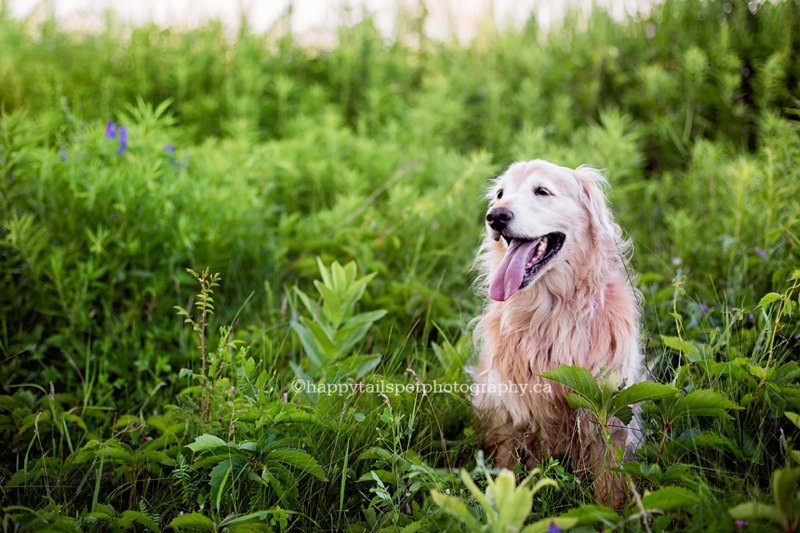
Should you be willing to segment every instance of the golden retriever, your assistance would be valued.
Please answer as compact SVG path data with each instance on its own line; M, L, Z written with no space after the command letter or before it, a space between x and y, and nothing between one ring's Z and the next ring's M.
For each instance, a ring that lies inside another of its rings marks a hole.
M539 375L561 365L579 365L599 377L613 371L629 385L643 379L642 356L639 346L639 295L630 284L626 267L631 246L610 213L601 187L606 181L598 171L585 167L570 169L540 160L512 164L493 184L488 195L490 205L486 217L486 235L478 255L479 284L491 297L478 319L475 333L479 351L479 363L472 371L477 386L474 404L485 425L485 444L494 453L496 466L511 468L517 461L532 466L549 456L567 456L576 472L593 474L595 495L599 502L619 509L627 499L627 487L621 474L610 472L607 467L615 464L614 451L609 449L594 416L570 409L563 395L569 390ZM640 435L638 412L630 424L614 423L610 429L614 447L636 448ZM509 384L517 385L518 391L508 391Z

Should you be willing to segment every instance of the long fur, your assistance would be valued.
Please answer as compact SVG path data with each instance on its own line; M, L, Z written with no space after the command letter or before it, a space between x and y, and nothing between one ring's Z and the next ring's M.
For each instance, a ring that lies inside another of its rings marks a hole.
M638 344L640 315L638 295L631 285L627 265L631 247L610 213L601 187L606 181L598 171L585 167L573 170L536 160L512 165L494 184L488 195L493 204L511 208L516 217L534 217L529 223L537 223L535 217L547 216L532 208L530 213L520 212L520 199L535 180L545 180L559 188L559 201L575 204L564 222L567 236L562 249L533 282L503 302L488 301L482 315L477 318L475 336L479 352L479 364L472 370L479 392L474 399L474 404L485 425L485 445L495 453L495 465L511 468L519 460L531 466L549 456L568 456L576 472L592 474L595 479L595 495L601 503L619 508L627 499L627 488L622 477L607 470L614 462L614 450L608 450L600 429L589 414L574 411L566 404L564 387L537 376L560 365L579 365L597 376L614 371L629 384L642 380L642 356ZM478 288L485 294L492 275L506 253L507 245L488 230L476 260L479 276ZM618 421L610 429L615 446L637 447L640 434L638 413L628 427ZM489 384L529 384L528 394L499 394L487 392ZM509 200L495 200L496 191L510 180L521 190Z

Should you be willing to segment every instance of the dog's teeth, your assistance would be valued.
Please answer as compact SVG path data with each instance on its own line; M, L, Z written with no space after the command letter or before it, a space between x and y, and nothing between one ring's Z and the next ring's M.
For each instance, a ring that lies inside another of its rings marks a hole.
M534 249L533 254L530 259L526 264L526 268L530 268L534 266L537 262L543 255L546 248L547 238L543 237L536 245Z

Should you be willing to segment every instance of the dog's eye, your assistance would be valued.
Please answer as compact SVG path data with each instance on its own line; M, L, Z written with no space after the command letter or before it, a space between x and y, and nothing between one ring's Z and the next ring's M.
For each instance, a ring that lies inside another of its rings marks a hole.
M533 193L534 191L534 195L539 196L551 196L552 194L549 190L543 187L539 186L539 187L534 188Z
M503 189L499 189L496 196L497 200L502 199L503 195Z

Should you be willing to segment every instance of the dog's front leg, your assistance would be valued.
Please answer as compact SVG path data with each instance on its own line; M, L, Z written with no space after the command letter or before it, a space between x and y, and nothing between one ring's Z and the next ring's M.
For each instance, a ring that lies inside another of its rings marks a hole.
M596 420L578 419L578 433L580 445L574 447L571 451L571 460L576 473L585 476L589 473L594 479L593 489L596 500L601 504L618 511L624 507L629 497L629 489L624 474L609 469L618 466L617 455L617 450L626 450L627 429L621 422L614 418L608 428L611 439L611 449L603 432Z
M509 421L495 413L488 421L483 439L483 446L486 451L493 459L494 466L498 468L505 468L512 469L517 461L515 452L516 446L515 444L516 440L509 431Z

